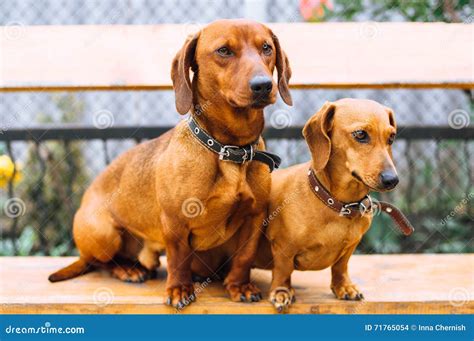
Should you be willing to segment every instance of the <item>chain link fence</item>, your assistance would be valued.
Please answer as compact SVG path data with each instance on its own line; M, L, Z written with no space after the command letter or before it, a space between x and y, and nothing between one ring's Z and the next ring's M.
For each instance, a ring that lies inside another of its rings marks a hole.
M20 166L21 179L15 180L15 184L0 180L0 200L3 210L0 220L0 255L28 254L66 255L74 252L71 236L72 217L79 204L82 194L95 176L115 157L140 141L131 136L120 140L52 141L38 143L22 141L0 144L0 154L9 154ZM472 252L473 203L474 142L472 138L468 140L400 140L394 144L394 157L401 179L400 184L394 192L383 196L384 200L392 201L406 212L417 230L413 237L406 239L390 228L390 222L378 216L359 248L362 253L419 252ZM204 23L220 18L250 17L268 22L301 22L300 1L191 0L186 1L156 0L77 0L3 0L0 4L0 25L48 25ZM15 128L30 129L42 124L55 124L72 123L103 128L126 125L148 126L153 125L172 126L182 119L175 111L173 91L92 91L88 92L26 93L0 93L0 130ZM473 92L458 90L425 90L403 89L371 90L350 89L346 90L291 90L295 105L289 108L280 101L265 111L267 125L280 129L301 125L326 102L345 97L370 98L394 109L398 124L402 126L447 126L456 129L472 125ZM309 155L304 140L278 140L268 141L269 150L278 153L284 159L283 167L309 160ZM362 14L359 18L370 19L369 14ZM0 166L7 161L0 159Z

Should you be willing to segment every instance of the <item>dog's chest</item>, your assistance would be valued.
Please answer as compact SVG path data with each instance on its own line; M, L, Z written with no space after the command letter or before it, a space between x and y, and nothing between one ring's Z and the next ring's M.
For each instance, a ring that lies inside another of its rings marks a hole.
M192 221L190 226L192 235L191 242L193 248L200 250L205 250L219 245L227 241L244 222L246 217L253 215L257 212L262 209L263 200L260 193L251 186L247 173L234 167L229 167L217 176L214 183L209 187L208 194L202 196L202 213Z
M365 217L354 220L343 218L338 218L333 221L318 227L310 227L314 231L312 238L313 242L299 252L295 258L295 267L299 270L320 270L334 265L344 254L348 252L359 243L361 238L368 229L371 222L371 217Z

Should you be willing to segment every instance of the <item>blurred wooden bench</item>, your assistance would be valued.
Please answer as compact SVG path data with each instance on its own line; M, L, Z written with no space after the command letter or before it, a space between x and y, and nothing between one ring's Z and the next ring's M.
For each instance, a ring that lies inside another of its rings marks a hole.
M290 313L343 314L474 314L474 283L472 279L472 270L474 263L474 255L355 255L350 261L350 274L366 297L363 302L336 300L329 289L330 271L309 272L294 272L293 283L296 290L297 301L290 309ZM165 269L161 268L159 278L140 284L125 283L111 277L106 273L94 272L65 282L49 283L47 278L50 273L71 262L72 257L2 257L0 261L0 314L21 314L30 313L47 314L66 313L71 314L94 313L121 314L163 314L176 313L175 309L164 305ZM272 305L267 301L271 272L262 270L252 270L252 278L263 291L265 300L258 303L234 303L229 301L221 283L211 283L207 285L195 284L199 289L196 302L183 309L181 313L222 314L265 314L274 312Z
M472 44L473 25L434 23L326 23L322 24L300 23L282 24L269 24L279 38L290 59L293 75L290 84L292 88L385 88L389 87L432 88L472 88L474 84L472 55L469 48ZM23 91L148 90L171 89L170 69L172 59L189 34L200 29L195 25L174 25L126 26L20 26L14 36L8 33L8 28L0 29L0 69L0 91Z
M291 61L293 72L291 83L292 89L355 88L436 88L469 89L474 88L472 55L469 48L472 44L473 25L433 23L293 23L270 25L280 40ZM19 27L15 35L8 34L8 29L0 27L0 92L109 91L171 90L172 86L170 76L171 60L188 35L200 27L190 25L157 25L153 26L41 26ZM472 275L474 260L472 255L403 255L391 256L353 256L351 263L351 274L367 298L362 302L336 301L329 291L329 271L294 273L294 282L299 299L289 312L296 313L356 313L360 314L383 313L473 313L473 284ZM0 258L0 300L2 313L174 313L173 309L163 305L164 277L141 284L126 284L97 272L69 281L53 284L47 281L47 274L70 262L71 258L35 257ZM273 309L267 301L256 304L230 303L219 283L212 283L198 295L198 301L185 309L184 313L272 313ZM76 130L73 137L67 129L16 130L8 126L2 128L0 139L9 143L16 139L80 138L81 131ZM452 137L472 138L473 127L457 130L441 127L424 128L413 132L426 139L442 133ZM271 274L267 271L254 270L253 279L267 292ZM123 127L113 127L106 130L84 127L85 133L92 130L99 138L108 134L124 135ZM301 136L299 127L273 131L274 137L288 137ZM141 139L162 131L158 127L140 127Z

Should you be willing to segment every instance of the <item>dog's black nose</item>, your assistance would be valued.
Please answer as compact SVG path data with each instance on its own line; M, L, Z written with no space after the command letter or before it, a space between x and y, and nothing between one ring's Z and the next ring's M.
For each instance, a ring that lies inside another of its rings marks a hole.
M255 97L259 97L268 95L271 91L273 85L271 77L259 75L254 77L250 80L250 87Z
M395 187L398 183L399 179L397 175L394 171L390 170L387 170L380 173L380 181L384 189L391 189Z

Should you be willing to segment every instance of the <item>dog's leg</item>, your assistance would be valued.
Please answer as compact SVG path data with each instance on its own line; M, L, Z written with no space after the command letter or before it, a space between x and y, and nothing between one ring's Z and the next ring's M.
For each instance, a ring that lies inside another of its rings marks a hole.
M112 276L127 282L142 282L148 278L149 272L136 261L132 260L137 258L129 244L130 239L128 234L123 232L114 222L107 210L85 205L76 214L74 220L74 238L82 259L88 260L86 262L99 268L103 268L111 272Z
M348 249L344 255L331 267L332 277L331 285L331 289L335 295L338 299L351 300L360 300L364 298L363 294L359 292L358 288L354 285L350 279L348 272L348 262L357 245L356 245Z
M167 269L168 272L166 288L166 304L181 309L195 300L194 288L192 280L191 266L192 260L192 250L189 244L189 231L186 226L180 225L180 223L164 216L163 223L163 227L164 237L166 241Z
M142 249L141 250L138 255L138 259L141 265L142 265L147 269L152 272L156 270L160 265L160 253L157 251L147 243L145 242Z
M211 251L208 250L204 251L195 251L193 256L192 267L193 282L204 282L208 280L217 281L223 281L227 274L229 270L229 265L227 261L227 254L231 254L231 252L227 253L225 252L227 251L224 246L221 246L216 248Z
M258 243L262 232L260 229L263 223L264 217L264 213L254 216L248 217L244 224L236 233L238 233L238 248L232 257L230 270L224 282L225 287L229 294L232 301L239 302L258 302L262 297L261 292L256 285L250 282L250 271L256 257Z
M291 286L291 275L294 270L294 255L289 253L277 245L272 245L272 250L274 265L272 272L272 282L269 299L279 313L287 312L289 307L295 300L295 294L294 290Z

